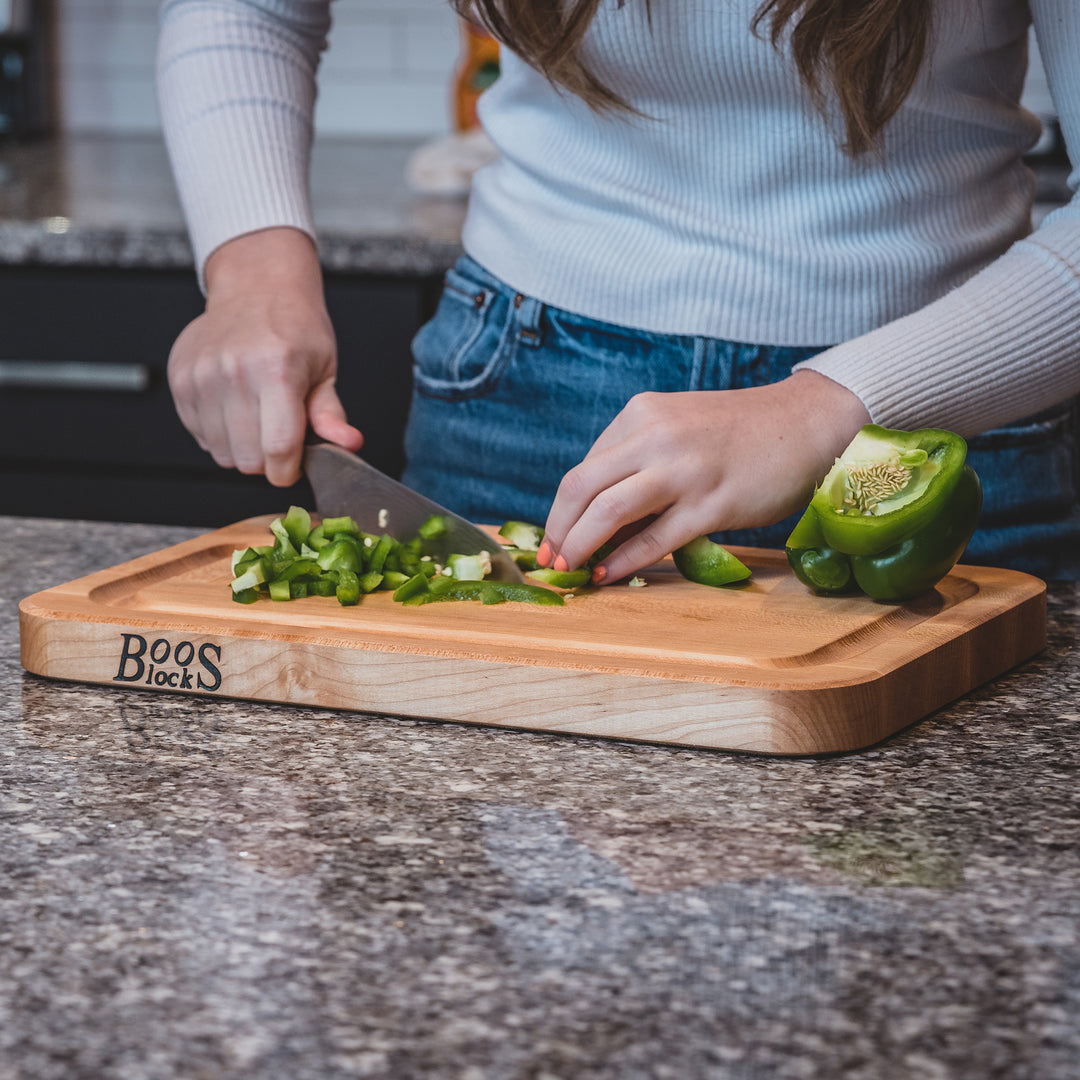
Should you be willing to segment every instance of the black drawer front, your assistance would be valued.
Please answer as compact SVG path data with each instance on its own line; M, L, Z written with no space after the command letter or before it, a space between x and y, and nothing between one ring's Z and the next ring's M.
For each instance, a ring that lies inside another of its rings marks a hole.
M179 423L166 382L167 357L177 335L204 307L192 275L183 272L4 267L0 273L0 468L6 474L3 513L41 514L34 490L48 490L52 516L220 524L249 513L274 512L283 495L260 478L243 478L219 469ZM411 387L409 344L422 319L431 284L421 280L334 276L327 280L327 300L339 342L339 389L352 421L366 434L365 457L396 476L403 466L402 438ZM182 490L184 507L197 506L200 481L206 487L207 509L197 520L175 502ZM138 505L122 505L121 490Z

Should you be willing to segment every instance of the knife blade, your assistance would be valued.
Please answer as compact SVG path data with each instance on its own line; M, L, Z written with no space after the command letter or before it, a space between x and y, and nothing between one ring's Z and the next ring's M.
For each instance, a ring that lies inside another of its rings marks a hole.
M324 517L350 515L363 531L371 533L386 532L402 541L414 536L421 525L433 514L441 515L447 522L447 529L442 535L428 542L428 548L435 559L444 562L451 553L472 554L486 552L490 555L492 570L489 576L492 580L524 582L523 573L497 541L475 525L390 477L356 455L332 443L314 443L305 447L304 468L314 493L317 511Z

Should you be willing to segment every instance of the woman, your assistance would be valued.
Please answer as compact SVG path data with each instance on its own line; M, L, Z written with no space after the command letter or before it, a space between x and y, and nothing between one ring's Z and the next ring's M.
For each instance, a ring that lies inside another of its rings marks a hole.
M1071 0L606 0L455 0L460 12L482 20L505 44L501 78L481 101L481 117L501 156L476 176L463 238L466 256L448 276L437 316L417 335L405 481L477 520L547 519L543 562L574 568L616 532L624 541L596 570L596 580L617 581L702 532L721 532L727 541L782 546L793 514L862 423L947 427L971 438L971 460L984 481L985 516L966 557L1054 576L1080 576L1075 397L1080 390L1080 197L1048 217L1029 237L1033 179L1020 158L1038 137L1038 121L1019 106L1032 18L1067 143L1080 144L1080 6ZM296 479L305 427L353 449L363 442L334 392L335 346L323 303L305 182L317 59L329 24L329 0L164 0L159 69L161 112L207 295L207 311L179 337L169 363L179 416L216 461L286 484Z

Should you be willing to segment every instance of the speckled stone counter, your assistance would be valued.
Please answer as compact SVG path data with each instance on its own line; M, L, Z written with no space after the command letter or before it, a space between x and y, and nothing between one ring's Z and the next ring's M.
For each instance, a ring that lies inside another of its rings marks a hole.
M0 1069L2 1080L310 1080L350 1077L455 1080L788 1080L1066 1080L1080 1076L1080 592L1076 584L1050 586L1050 646L1033 660L869 752L821 759L779 759L48 682L20 669L16 608L21 596L186 538L193 529L0 518L9 556L0 563Z
M37 265L167 268L191 268L192 256L163 141L156 135L73 135L54 140L0 145L0 265ZM441 274L458 256L465 206L464 199L435 197L411 192L405 180L407 160L419 144L415 139L337 139L321 137L314 144L311 171L312 200L322 262L327 271L412 275ZM1067 165L1033 162L1037 183L1034 222L1069 199Z
M157 136L79 136L50 141L0 145L0 264L164 268L191 268L192 255L163 143ZM405 182L406 162L418 144L415 140L347 140L317 139L311 166L312 198L322 261L327 270L418 275L441 273L457 257L465 205L461 199L426 196L410 192Z

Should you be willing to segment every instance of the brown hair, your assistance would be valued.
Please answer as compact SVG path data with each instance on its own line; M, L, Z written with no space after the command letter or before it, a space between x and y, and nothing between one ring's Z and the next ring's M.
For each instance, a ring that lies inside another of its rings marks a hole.
M763 0L749 27L755 33L767 20L770 41L775 47L791 23L791 48L797 69L817 108L825 109L827 83L841 111L845 129L845 150L854 156L877 146L881 131L898 110L914 84L926 52L933 0ZM580 59L581 42L602 0L450 0L460 15L480 21L490 33L556 85L579 96L596 109L629 109L630 105L590 73Z

